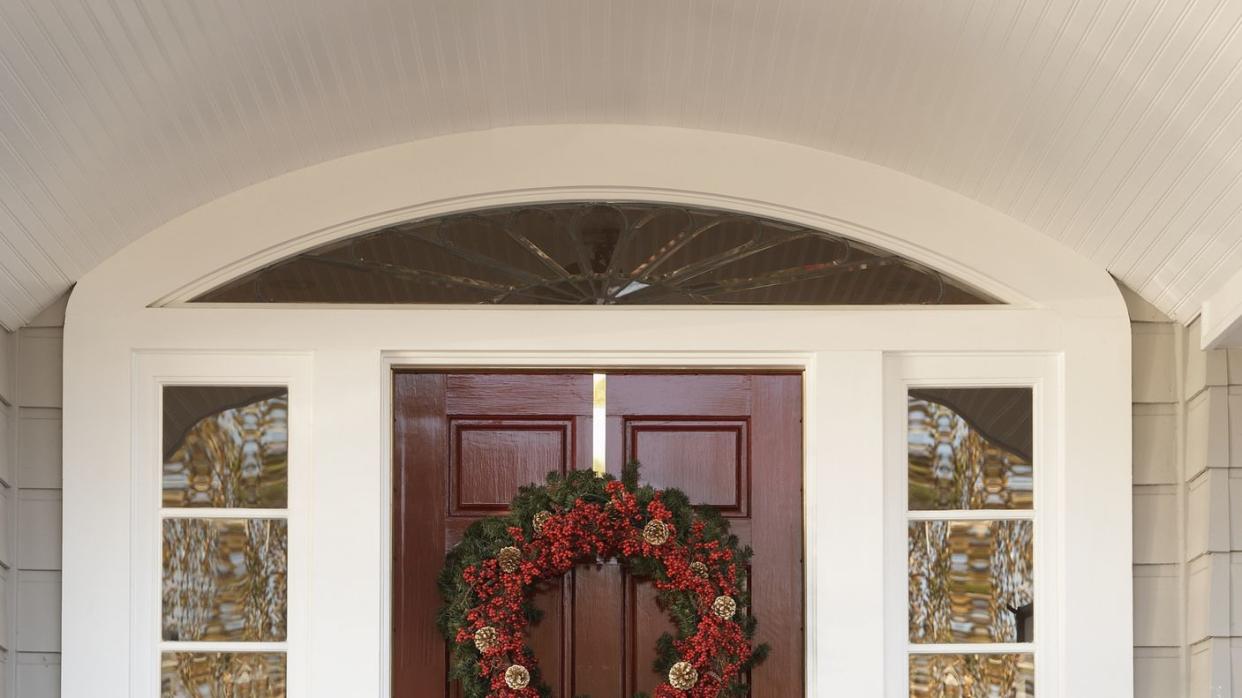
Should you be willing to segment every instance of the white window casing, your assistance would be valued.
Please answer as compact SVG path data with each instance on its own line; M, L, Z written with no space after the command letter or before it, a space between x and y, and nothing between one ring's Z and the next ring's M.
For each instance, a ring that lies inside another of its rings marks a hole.
M288 384L290 389L289 696L388 696L391 371L393 367L780 367L806 370L805 449L807 695L899 696L904 690L906 579L893 546L906 501L889 478L905 447L899 430L906 381L1037 385L1037 690L1039 698L1132 696L1129 326L1123 302L1107 275L1035 231L967 199L888 170L826 153L752 138L650 127L565 126L509 129L435 139L345 158L260 183L177 218L122 251L83 278L70 301L65 336L63 694L68 698L150 698L157 695L159 635L159 507L158 386L165 383ZM596 199L668 201L737 209L829 229L902 254L995 294L1009 305L974 307L606 307L188 307L181 302L220 281L307 247L401 219L513 202Z

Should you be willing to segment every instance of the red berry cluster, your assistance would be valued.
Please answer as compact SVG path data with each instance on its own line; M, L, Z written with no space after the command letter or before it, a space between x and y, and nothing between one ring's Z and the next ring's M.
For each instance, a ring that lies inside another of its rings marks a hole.
M737 598L738 580L733 551L704 536L704 523L696 521L679 541L669 510L660 501L659 492L643 511L635 496L619 481L610 481L604 488L610 498L606 505L578 500L568 509L552 513L536 536L529 541L519 526L507 529L513 543L523 554L519 568L507 573L494 558L466 568L463 574L480 603L467 613L467 626L457 630L456 642L465 644L474 643L474 633L485 626L498 630L499 641L482 652L478 665L480 675L490 679L492 698L537 698L536 687L509 688L504 677L507 668L517 663L532 671L537 661L525 643L528 622L522 607L538 583L563 576L577 564L608 558L651 558L661 563L667 579L653 581L658 590L684 592L696 600L700 620L695 634L674 643L680 659L691 664L699 674L695 686L682 691L665 682L655 688L655 698L714 698L737 676L751 655L751 646L737 620L718 617L712 610L713 601L721 595ZM657 545L644 539L643 526L656 519L668 526L669 538ZM706 566L707 574L702 576L691 567L696 561Z

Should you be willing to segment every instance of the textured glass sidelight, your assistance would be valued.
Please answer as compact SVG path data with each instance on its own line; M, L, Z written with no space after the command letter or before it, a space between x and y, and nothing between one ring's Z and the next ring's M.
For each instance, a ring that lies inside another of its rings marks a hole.
M1029 619L1033 601L1033 522L1016 520L1012 521L913 521L908 524L909 596L909 636L912 643L1007 643L1032 641Z
M164 422L163 507L282 508L287 505L288 483L288 394L284 387L168 386L164 388Z
M904 304L991 304L999 301L907 259L823 231L760 217L724 211L653 203L573 202L498 208L398 224L304 252L241 277L194 298L192 302L235 303L347 303L665 305L734 304L853 305Z
M1031 388L953 388L912 390L908 398L908 508L914 510L1033 509L1033 471L1031 453L1033 412Z
M282 653L169 652L161 655L161 698L284 698L286 694L286 656Z
M163 581L162 594L163 640L168 641L284 641L286 634L287 590L287 521L279 519L176 519L163 520Z
M1035 698L1033 654L964 654L915 655L909 657L909 698Z

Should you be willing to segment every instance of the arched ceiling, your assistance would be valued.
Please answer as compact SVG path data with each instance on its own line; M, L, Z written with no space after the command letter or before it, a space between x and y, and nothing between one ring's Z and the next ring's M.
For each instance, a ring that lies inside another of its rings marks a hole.
M801 144L878 163L960 192L1021 220L1097 262L1166 312L1186 321L1242 264L1242 157L1242 36L1242 3L1225 0L949 0L941 3L904 0L263 0L107 0L6 0L0 3L0 324L19 327L102 259L163 222L231 191L306 165L381 146L449 133L520 124L601 122L668 125L748 134Z

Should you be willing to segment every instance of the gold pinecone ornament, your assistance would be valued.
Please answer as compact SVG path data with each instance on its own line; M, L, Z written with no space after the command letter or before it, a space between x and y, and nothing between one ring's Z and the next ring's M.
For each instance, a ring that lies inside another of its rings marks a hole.
M698 678L698 674L695 668L689 662L681 661L673 665L668 674L669 684L674 688L680 690L688 690L692 688L696 685Z
M515 664L508 667L505 672L505 680L506 684L510 689L519 690L528 686L530 681L530 675L528 670L522 665Z
M499 634L497 630L490 626L486 626L479 629L474 633L473 640L476 647L480 652L486 652L498 646L499 642Z
M662 521L657 519L653 519L644 526L642 534L644 541L653 546L659 546L664 544L670 538L670 532L668 526Z
M699 560L691 563L689 567L691 572L697 577L703 579L707 579L709 575L709 569L707 565Z
M545 525L552 517L551 513L547 511L540 511L533 515L532 520L532 527L537 535L542 534Z
M735 600L728 596L721 596L716 597L712 604L712 611L715 615L723 620L731 620L735 615L737 608Z
M520 568L522 560L522 553L517 547L511 546L507 546L500 550L497 557L500 568L507 573L512 573L517 572Z

